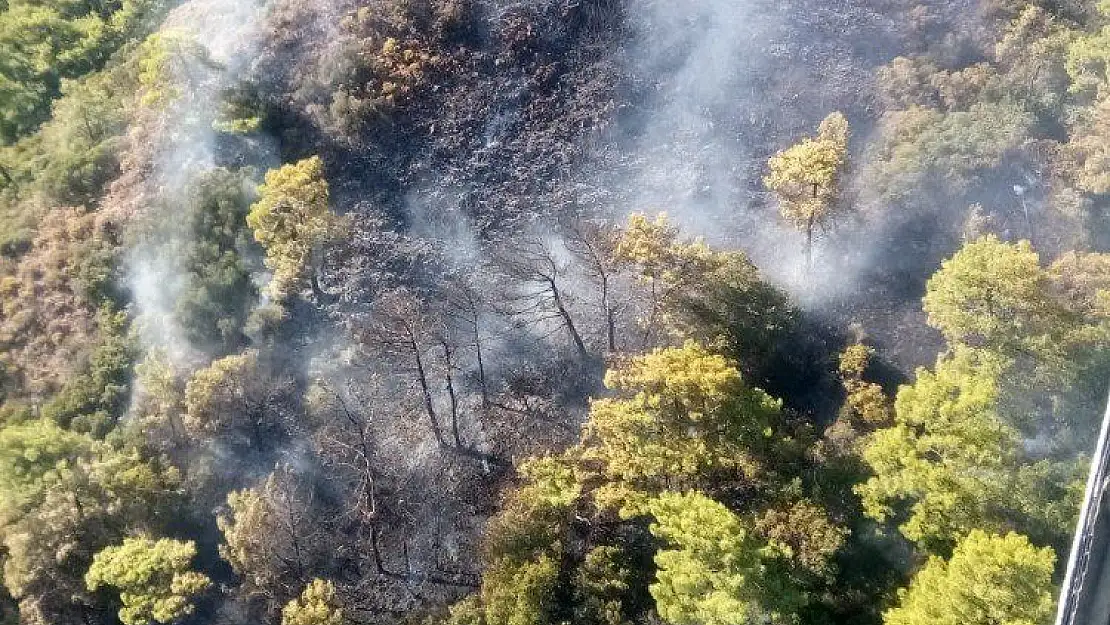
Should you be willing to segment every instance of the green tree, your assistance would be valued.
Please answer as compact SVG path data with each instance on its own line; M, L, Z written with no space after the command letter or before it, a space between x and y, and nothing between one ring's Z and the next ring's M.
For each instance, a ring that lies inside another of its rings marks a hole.
M60 3L14 2L0 13L0 96L0 140L0 144L12 142L31 132L50 117L50 103L60 94L65 80L76 78L103 67L115 51L129 41L153 28L170 3L163 0L124 0L110 3L88 2Z
M245 256L257 250L246 227L245 220L254 197L241 174L218 168L205 173L189 187L181 201L183 206L173 207L188 217L188 234L180 239L190 241L183 253L188 274L188 285L179 296L175 306L175 313L189 341L207 353L226 354L239 347L245 342L243 331L248 316L257 298L257 291L251 278L251 268Z
M832 581L836 571L834 559L837 553L844 545L850 533L848 529L837 525L831 520L825 509L809 500L802 500L771 508L758 515L753 528L762 539L777 550L779 555L797 575L800 582L815 580Z
M0 111L0 141L9 142L35 128L49 116L48 106L50 99L56 95L61 76L81 73L80 60L80 56L67 54L79 48L83 34L80 22L67 19L49 6L19 4L0 13L0 58L4 59L0 64L0 91L13 96L0 102L4 103Z
M1094 31L1074 39L1067 50L1066 69L1072 83L1069 89L1073 92L1085 94L1089 96L1102 96L1106 94L1107 85L1110 84L1110 25L1101 25ZM1103 2L1098 2L1096 6L1105 24L1105 20L1110 14L1110 8Z
M875 475L857 488L868 516L883 521L908 504L907 518L899 529L908 538L935 552L942 552L958 538L974 528L1001 528L1006 520L999 515L1009 505L1011 479L1019 464L1020 436L1016 430L1004 422L998 414L999 380L1004 367L985 353L962 348L939 359L934 372L919 368L915 384L901 387L895 402L894 426L876 431L866 439L863 457Z
M189 568L196 553L195 543L168 539L126 538L120 546L109 547L97 553L85 577L89 590L94 591L103 586L118 588L123 606L118 614L124 625L146 625L151 622L168 623L178 620L194 612L194 599L210 586L208 577Z
M126 313L116 312L106 306L99 311L97 318L100 335L84 370L67 381L60 391L42 407L41 414L65 426L103 436L122 415L128 401L135 348L132 337L129 333Z
M559 571L558 562L545 553L534 560L520 563L513 566L497 565L490 567L484 574L481 595L486 625L541 625L554 622L551 616L555 603L554 591L558 580Z
M50 419L39 419L0 428L0 500L4 501L0 509L0 523L8 523L41 504L47 489L62 481L74 462L90 454L95 443L86 436L63 429Z
M322 260L323 246L339 238L345 229L344 221L329 211L329 192L323 169L323 161L318 157L312 157L267 172L264 183L259 189L259 200L252 206L247 218L248 225L253 229L255 238L266 250L265 262L273 274L268 290L275 299L284 299L301 289L307 280L318 298L323 295L317 276Z
M492 566L503 564L514 566L523 562L535 560L545 554L558 554L561 550L560 542L566 529L568 515L581 493L581 487L576 478L573 468L564 457L541 457L526 461L517 469L525 483L507 497L500 512L490 520L483 544L484 559Z
M622 549L612 546L599 546L590 550L576 572L573 581L573 597L575 602L574 622L579 625L623 625L630 622L625 618L623 600L629 589L629 580L632 574L622 561Z
M6 556L4 560L4 583L20 603L20 611L25 622L40 625L61 622L80 622L87 606L97 606L98 600L87 595L83 576L97 551L120 540L123 528L155 529L162 514L171 514L178 501L180 475L156 457L150 457L117 436L110 441L95 441L85 436L83 442L69 441L70 455L63 461L50 460L51 443L43 441L22 448L23 461L40 460L54 467L38 481L41 486L30 503L18 509L6 509L0 535ZM52 440L70 440L71 436L42 421ZM24 473L25 480L38 471Z
M60 88L61 97L54 102L52 119L44 124L40 132L42 156L35 160L41 171L35 184L50 198L64 204L91 205L103 191L108 182L119 174L118 156L123 148L123 137L130 119L131 103L137 86L135 66L127 57L110 63L102 70L81 79L63 81Z
M1002 536L974 530L957 545L950 560L946 561L935 556L916 574L909 588L899 591L898 606L884 613L884 625L1042 625L1051 621L1054 606L1052 578L1055 556L1051 548L1036 548L1023 536L1012 533Z
M695 487L715 472L753 476L758 472L762 454L769 446L771 427L778 422L781 404L762 391L746 385L737 369L727 360L690 341L682 347L659 349L634 359L606 373L606 385L620 394L616 397L593 400L583 436L583 460L600 464L600 472L608 481L596 495L599 502L620 503L637 491L649 493L676 486Z
M293 599L283 607L281 625L342 625L344 621L342 609L337 599L334 585L331 581L316 578L311 581L305 588L300 597Z
M647 347L653 333L657 332L658 319L664 302L671 291L687 279L691 271L687 267L693 255L687 254L688 248L678 241L678 230L670 223L666 213L660 213L652 220L642 213L637 212L630 215L627 224L616 237L611 254L614 266L619 269L628 266L634 267L640 281L647 285L648 292L647 313L638 321L643 328L642 344Z
M1018 104L1008 100L999 103L977 102L964 111L944 113L931 108L917 106L884 114L869 160L861 175L862 187L883 204L919 205L924 198L946 197L966 191L1026 143L1035 125L1035 117Z
M779 349L797 327L798 314L782 291L762 279L757 268L743 252L707 250L698 263L689 263L688 277L674 288L663 302L663 318L668 330L679 337L693 339L711 347L736 362L745 374L750 374L756 380L761 380L780 360Z
M581 494L581 486L574 471L573 456L535 458L525 462L517 469L524 481L522 486L508 495L500 512L489 521L483 543L483 556L485 567L480 594L480 609L487 625L538 625L553 622L556 587L558 583L571 512Z
M1041 267L1038 255L1027 241L1006 244L991 234L967 244L951 258L943 262L940 270L928 281L923 302L929 324L939 330L950 343L986 348L1002 354L1013 355L1029 350L1040 354L1057 346L1066 313L1050 294L1049 274Z
M784 587L773 587L761 561L763 546L737 516L722 505L696 492L682 494L667 492L652 500L647 506L654 520L649 530L668 546L656 552L657 581L650 586L650 592L663 619L676 625L743 625L766 615L774 621L787 618L797 607L798 596Z
M261 442L266 432L274 427L274 412L266 409L277 400L286 381L269 375L264 364L259 362L259 352L252 349L213 361L209 366L195 371L185 387L183 424L189 435L202 440L213 435L233 439L248 439Z
M138 425L152 442L162 443L168 446L177 446L183 442L184 429L181 421L185 412L184 399L184 383L179 372L164 352L153 348L147 354L145 359L135 367L137 389L133 403L133 411L137 418Z
M270 608L276 610L303 591L312 578L311 573L330 549L320 544L321 528L313 506L312 494L286 466L272 472L259 486L228 493L227 508L216 517L217 525L223 535L223 543L219 547L220 554L243 580L244 591L249 596L260 596L267 600Z
M797 144L777 153L768 160L769 172L763 183L776 194L783 217L802 230L806 237L805 249L807 268L811 265L814 229L830 221L839 207L838 200L841 194L841 181L846 161L849 131L848 123L843 114L834 111L821 122L816 137L804 139Z
M890 420L890 410L889 403L880 385L865 380L864 376L874 354L874 349L860 342L849 346L840 354L838 368L842 384L846 392L844 415L855 425L871 428L888 425Z

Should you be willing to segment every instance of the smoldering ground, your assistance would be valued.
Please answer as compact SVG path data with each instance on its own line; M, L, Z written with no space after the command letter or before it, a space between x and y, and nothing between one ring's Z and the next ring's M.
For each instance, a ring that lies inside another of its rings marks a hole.
M600 394L600 358L577 358L567 318L577 321L588 352L599 352L598 309L585 270L569 249L561 221L577 216L621 222L632 211L667 211L688 235L747 252L768 278L790 291L811 314L839 323L862 314L861 275L903 250L877 243L892 233L883 222L849 216L821 239L813 271L803 271L801 236L782 223L760 183L768 155L810 133L829 111L844 110L853 124L855 154L866 141L875 119L867 85L870 70L900 51L887 19L863 2L655 2L599 3L597 12L576 13L557 2L491 4L475 14L471 33L451 42L461 71L433 86L392 121L367 124L358 136L341 136L326 122L337 100L304 74L322 72L338 94L353 88L331 74L343 25L357 4L276 2L267 6L192 0L171 15L165 29L187 30L208 51L197 80L181 82L186 95L170 106L158 136L160 157L149 181L169 211L201 172L229 162L213 127L224 89L248 81L291 127L280 136L259 136L244 160L260 169L306 156L306 146L316 145L326 160L334 210L353 219L348 239L329 252L321 284L335 301L299 303L289 314L291 341L274 360L299 394L281 406L282 438L257 457L217 445L202 453L228 488L245 486L273 470L287 471L300 487L319 494L307 512L333 516L321 530L350 538L356 549L327 562L348 595L366 602L366 610L399 611L421 602L450 599L472 584L479 566L478 537L505 477L506 460L574 442L589 396ZM174 252L189 232L170 228L163 243L145 241L132 249L129 274L143 342L168 350L186 371L215 357L183 337L172 315L184 279ZM454 276L502 304L480 306L465 325L448 313ZM556 271L567 314L561 316L542 274L519 264L524 250ZM917 310L919 292L883 293L895 311ZM380 310L386 295L412 299L408 317ZM304 399L313 388L331 393L322 410ZM935 257L932 250L906 271L926 275ZM814 355L827 369L837 336ZM369 482L376 488L372 515L361 498ZM399 323L410 335L409 345L394 350ZM368 580L393 584L375 596ZM459 422L458 441L450 441L452 416ZM357 437L369 441L363 450L348 446ZM143 217L154 221L174 219L164 212Z

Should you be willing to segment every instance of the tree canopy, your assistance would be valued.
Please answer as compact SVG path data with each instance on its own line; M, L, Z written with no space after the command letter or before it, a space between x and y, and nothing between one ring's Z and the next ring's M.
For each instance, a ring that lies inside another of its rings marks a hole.
M165 539L128 538L120 545L106 548L95 555L85 578L90 591L94 591L103 586L110 586L118 589L123 606L120 610L119 616L124 625L145 625L151 622L172 623L194 612L194 598L211 585L208 577L189 568L196 552L194 543Z
M258 190L259 200L253 204L247 217L247 223L253 229L255 238L266 250L265 264L273 273L268 289L272 296L281 299L293 294L309 282L318 290L317 275L323 246L343 232L342 221L330 212L328 186L323 174L323 161L318 157L312 157L267 172L264 183Z
M909 587L900 591L897 606L884 613L884 624L889 625L988 625L1024 625L1049 622L1054 611L1052 577L1055 555L1050 548L1037 548L1024 537L1013 533L1004 536L975 530L961 540L947 561L935 556L916 574Z

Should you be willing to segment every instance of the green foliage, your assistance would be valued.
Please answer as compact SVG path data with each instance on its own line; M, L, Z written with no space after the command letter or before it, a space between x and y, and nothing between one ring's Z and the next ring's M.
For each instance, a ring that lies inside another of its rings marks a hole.
M478 596L472 595L450 606L447 618L443 621L444 625L484 625L484 617Z
M916 107L885 114L882 124L880 141L874 147L862 176L864 183L877 197L890 201L923 201L922 191L939 185L948 193L964 191L977 182L990 170L998 166L1008 154L1020 147L1029 136L1034 122L1033 117L1019 106L1007 103L994 104L976 103L967 110L945 114L928 108Z
M153 348L147 354L145 359L135 367L135 383L136 391L132 408L136 417L138 428L145 432L154 445L160 443L170 446L179 444L183 433L182 416L185 412L184 401L184 383L178 371L164 352Z
M315 516L312 500L312 491L306 489L298 477L286 466L280 466L256 487L231 492L227 496L227 506L218 514L216 521L224 539L218 551L241 579L244 594L265 599L272 610L276 610L304 591L304 586L311 581L313 572L326 565L324 559L334 553L334 545L317 543L324 520Z
M731 346L740 341L748 342L745 356L757 358L777 331L791 321L791 314L782 294L759 279L758 271L742 252L716 252L699 240L683 241L665 213L660 213L653 219L642 213L633 213L611 244L610 260L615 270L631 269L648 291L646 316L638 320L648 338L660 334L678 335Z
M643 213L634 213L629 216L628 223L622 231L613 249L613 255L618 263L634 265L640 274L650 279L668 279L668 271L676 276L671 281L680 277L678 270L682 268L684 257L691 256L692 249L678 241L678 229L670 223L666 213L659 213L653 220Z
M1106 140L1110 133L1110 99L1103 99L1090 107L1081 110L1065 147L1065 153L1069 160L1066 172L1074 181L1075 186L1083 192L1095 194L1110 194L1110 149Z
M698 270L674 288L663 302L665 324L671 332L685 339L690 338L712 347L739 364L744 372L757 375L768 369L779 355L778 350L796 327L798 314L782 291L762 279L756 267L744 253L712 251Z
M846 392L845 404L841 416L848 419L849 425L860 428L872 428L888 425L890 420L890 410L887 399L880 385L865 380L864 376L874 352L872 348L862 343L856 343L848 347L840 354L838 368L842 383Z
M755 530L789 565L802 578L832 580L836 572L834 558L846 541L850 531L833 523L825 509L809 500L802 500L765 511L756 519Z
M50 419L39 419L0 428L0 498L3 502L0 512L0 522L9 522L41 504L46 491L63 480L77 459L88 455L93 447L93 441L86 436L63 429Z
M1059 115L1066 95L1069 79L1064 65L1072 35L1057 17L1043 7L1030 3L1019 3L1009 23L999 24L1000 36L991 45L987 60L966 66L947 69L938 68L933 55L917 55L910 57L897 57L876 72L878 86L889 108L893 110L923 107L948 113L969 110L978 104L1020 104L1028 110L1048 116ZM941 65L951 65L941 58Z
M100 441L61 429L51 421L42 420L0 430L14 447L4 457L22 459L4 468L4 488L15 488L14 496L23 499L21 507L8 507L6 494L0 521L0 539L6 555L4 562L4 583L20 603L21 617L31 623L78 622L82 606L102 604L100 599L87 596L83 576L97 551L121 540L124 528L155 529L162 514L171 514L178 502L179 472L116 436L110 441Z
M52 118L41 128L40 159L42 170L35 183L47 197L64 204L93 205L106 186L119 172L118 156L122 148L121 144L130 118L130 105L137 87L134 65L125 58L111 63L103 70L76 81L64 81L61 86L61 96L54 104Z
M1098 415L1082 406L1100 402L1110 355L1105 348L1110 327L1105 304L1110 283L1110 262L1100 254L1065 254L1047 269L1041 267L1039 257L1027 242L1003 243L991 235L966 244L929 280L923 304L930 324L940 330L951 344L983 350L1013 369L1004 381L1003 404L1006 420L1032 436L1036 427L1049 426L1064 437L1060 442L1067 446L1068 426L1083 429Z
M545 554L558 554L561 550L560 542L566 529L568 514L577 502L581 489L569 457L542 457L526 461L518 470L525 483L507 497L498 515L490 519L483 546L485 560L490 563L500 563L510 566L536 559Z
M179 87L179 82L186 74L187 68L193 64L212 65L205 48L199 44L187 33L179 31L163 30L152 35L143 41L138 51L138 80L142 90L141 104L150 107L164 107L183 95Z
M814 226L824 225L832 216L836 209L847 152L849 130L847 121L843 114L836 112L826 117L821 123L816 137L803 139L800 143L779 152L768 160L769 173L764 179L765 186L776 194L782 216L807 234L807 246L811 245Z
M126 625L146 625L152 621L160 623L172 623L192 613L194 598L208 588L211 582L206 576L188 569L196 553L195 543L168 539L126 538L121 545L106 548L97 553L85 577L89 590L94 591L103 586L118 588L123 606L119 613L120 620Z
M551 613L554 608L554 590L559 574L557 561L545 554L533 561L524 562L514 566L498 565L491 566L484 575L481 595L486 625L541 625L552 622Z
M507 496L501 510L488 523L483 542L483 556L485 567L478 605L458 604L452 611L449 622L469 622L483 619L487 625L537 625L553 622L554 596L559 579L564 536L568 530L570 512L576 504L581 491L573 466L574 457L542 457L527 461L518 469L524 484Z
M592 549L587 553L573 580L573 588L575 605L574 622L580 625L623 625L629 622L625 617L623 609L624 595L628 592L631 573L622 562L622 553L619 548L610 546L600 546Z
M260 543L268 538L266 534L272 523L274 514L266 497L268 488L253 488L229 493L227 499L228 513L217 516L217 524L224 537L224 543L220 547L220 554L238 574L248 577L248 583L253 584L255 588L266 588L273 580L268 569L263 563L265 551ZM267 482L266 487L271 487L272 476Z
M300 597L292 600L283 607L281 625L342 625L344 621L343 612L337 600L334 584L329 580L314 579L305 588Z
M257 90L249 87L245 86L226 90L220 103L217 116L213 123L213 128L220 132L238 135L247 135L255 133L261 129L266 116L265 107L261 101L261 97Z
M213 436L235 436L257 438L269 431L277 414L268 413L266 406L286 383L284 379L271 377L259 360L259 352L252 349L214 361L207 367L196 370L186 385L184 398L185 414L183 421L186 431L193 437L201 440Z
M947 562L935 556L916 574L909 588L899 592L899 605L884 614L884 625L1035 625L1050 623L1054 608L1052 578L1055 556L1051 548L1036 549L1024 536L1012 533L1002 536L975 530L960 542Z
M39 403L58 392L65 383L86 371L103 323L106 343L111 343L119 317L109 311L116 294L111 286L115 278L115 256L110 227L92 214L76 209L51 211L43 220L33 245L18 261L0 265L0 290L3 296L0 308L0 357L10 378L9 399L23 399Z
M994 58L1002 73L1003 92L997 99L1019 99L1025 101L1029 109L1048 119L1064 114L1063 107L1067 100L1069 80L1066 64L1069 48L1076 37L1065 20L1058 17L1045 7L1030 3L1025 5L1009 24L994 47Z
M714 473L741 471L753 475L759 468L761 452L768 447L770 432L779 417L780 403L763 392L745 385L739 372L728 361L691 341L679 348L658 349L609 371L605 385L621 394L617 397L593 400L585 429L583 459L600 464L602 475L612 482L606 488L615 503L628 495L627 489L649 493L677 485L693 488Z
M517 498L526 499L530 505L559 509L565 509L574 505L581 494L581 487L574 469L570 464L567 457L545 456L524 461L518 470L519 475L526 480L527 485L517 494Z
M1026 351L1043 353L1057 344L1065 313L1048 294L1048 274L1041 268L1038 255L1026 240L1015 244L1002 242L991 234L966 245L955 255L943 263L941 268L928 282L923 309L929 317L929 324L941 331L950 343L985 348L1000 354L1012 355Z
M440 54L435 43L427 37L429 30L442 31L448 23L459 21L462 16L449 14L465 12L465 4L457 2L429 2L421 4L392 3L378 7L363 6L343 17L339 24L333 55L313 71L298 76L295 95L320 124L345 140L355 142L362 140L364 131L390 119L392 115L426 95L440 70L451 67L449 53ZM413 19L418 15L429 16L439 14L434 24L415 25L426 18Z
M1072 92L1095 96L1105 95L1110 73L1110 26L1105 26L1092 33L1076 38L1068 48L1066 63L1067 72L1072 82L1070 89Z
M67 427L104 434L108 426L121 416L128 400L133 361L135 356L132 339L127 330L127 319L125 313L102 309L98 316L99 340L93 351L87 369L67 382L58 394L42 407L42 415Z
M650 501L648 508L655 520L651 527L651 533L668 545L656 553L657 581L650 586L660 617L676 625L743 625L766 615L774 621L787 618L796 608L799 597L785 588L771 588L761 561L763 547L735 515L722 505L696 492L681 494L667 492Z
M265 182L259 189L259 200L251 208L246 220L254 232L255 239L266 249L265 265L274 273L267 290L274 299L284 299L302 289L307 280L316 288L316 275L324 245L339 237L345 229L344 222L328 210L329 195L327 182L324 177L323 164L319 157L313 157L266 172Z
M866 513L874 519L902 518L904 505L908 505L900 532L932 553L944 553L957 539L976 527L998 532L1014 526L1047 542L1065 542L1073 527L1079 501L1080 475L1073 466L1045 461L1031 462L1024 454L1019 433L1000 412L1000 380L1013 374L1003 362L986 352L959 347L939 360L934 372L918 369L916 383L900 388L895 404L894 426L877 431L867 438L862 456L876 475L855 488L862 498Z
M879 223L918 224L958 196L957 210L976 201L1012 234L1008 186L1029 176L1036 237L1058 259L1046 268L1030 245L982 237L951 258L928 284L924 311L949 343L944 355L889 401L868 370L873 351L860 343L842 353L838 369L846 399L838 420L817 445L809 428L835 411L834 354L823 351L817 387L790 361L800 314L744 255L683 238L666 218L636 215L599 245L607 295L568 290L566 300L588 343L594 337L581 303L600 300L612 335L639 314L640 341L610 340L608 390L593 400L580 442L565 453L520 461L515 482L484 529L481 591L450 608L453 625L873 623L920 555L953 553L949 561L932 558L887 616L887 623L1040 623L1046 618L1052 559L1020 539L983 534L1018 529L1034 544L1061 545L1073 522L1083 470L1060 441L1088 430L1083 416L1110 374L1110 255L1058 252L1067 237L1050 223L1059 198L1072 197L1094 224L1108 189L1107 30L1061 4L985 1L972 26L952 23L944 2L907 10L906 30L952 33L884 66L877 77L888 105L860 180L848 180L848 124L834 112L816 133L771 157L765 181L787 221L810 232L835 220L856 188L903 214ZM248 171L213 169L148 206L142 133L189 104L188 78L211 60L195 39L169 30L139 42L166 7L162 0L0 0L0 359L6 403L0 408L0 555L7 587L28 625L109 621L116 608L127 625L186 619L210 581L191 569L193 543L142 538L198 529L179 509L182 478L152 450L163 450L189 473L193 508L206 509L228 489L207 461L269 462L294 433L324 447L346 445L342 411L295 420L310 399L289 351L339 325L360 326L356 282L405 281L437 273L398 233L358 231L357 246L338 246L348 223L335 215L319 156L277 167L255 191ZM259 74L279 78L226 96L212 128L226 134L274 133L285 154L328 153L347 192L361 189L341 165L364 155L392 185L364 179L368 204L387 206L423 174L426 158L451 160L489 111L477 86L520 84L520 124L509 124L499 151L559 149L565 131L602 130L626 91L612 77L606 39L626 17L613 2L571 3L550 23L539 6L509 6L470 35L450 32L479 6L460 0L375 3L346 15L322 55L300 2L281 7L264 36ZM218 516L222 555L242 581L228 601L261 608L284 625L338 625L350 618L333 583L313 576L343 573L342 595L354 608L397 603L401 580L402 497L433 476L445 503L477 463L395 465L382 443L405 425L405 389L391 387L365 407L346 351L323 374L348 381L353 426L367 409L358 468L345 456L315 476L337 479L312 500L288 470L230 496ZM556 359L534 385L500 362L477 411L470 372L457 371L502 315L500 288L478 294L473 343L444 358L438 348L424 360L433 395L451 373L451 402L468 428L519 435L543 417L571 418L597 367L569 369ZM133 352L117 261L121 250L137 240L172 259L185 280L171 285L173 316L191 346L215 359L184 364L150 352L131 397ZM481 525L492 490L507 480L493 475L472 483L455 531ZM379 499L367 516L340 514L352 467ZM255 162L257 137L219 137L218 162ZM334 301L320 286L326 261L345 264L326 278L345 298L321 316L295 301L310 289L319 305ZM481 215L482 243L514 231L493 212ZM251 278L257 254L273 275L263 304ZM370 545L379 570L353 579L352 559ZM175 217L150 228L135 228L132 208ZM906 354L905 316L881 343ZM589 46L561 45L566 32L592 30ZM790 410L759 388L782 380ZM126 148L128 176L105 197ZM520 449L494 436L481 454ZM550 261L579 271L557 248ZM547 116L565 104L574 109L569 119ZM0 622L11 618L0 592ZM903 536L926 553L909 554ZM634 343L647 354L621 354Z
M12 142L34 130L50 116L50 102L62 93L64 80L76 78L101 68L116 49L151 29L170 4L162 0L124 0L118 3L58 3L12 2L0 15L0 93L0 140L0 144Z
M881 521L893 514L892 503L905 501L910 503L909 518L899 527L904 535L929 550L942 550L973 528L999 528L1002 522L996 515L1007 495L1007 482L1016 466L1020 440L1017 432L998 417L998 380L1003 368L983 354L962 348L939 360L934 373L920 368L914 385L901 387L896 399L894 426L876 431L868 439L862 455L876 475L857 487L868 515Z
M181 213L189 217L189 233L184 254L184 265L188 275L188 284L176 301L175 314L190 343L209 353L223 354L234 350L244 343L243 329L258 294L251 277L251 267L244 255L254 247L244 222L254 197L242 176L223 169L216 169L205 174L190 187L182 201Z
M1019 518L1022 532L1038 544L1049 545L1061 553L1066 552L1070 547L1072 535L1076 526L1084 494L1088 463L1084 456L1076 459L1062 461L1047 459L1020 466L1014 478L1010 503Z
M60 88L61 97L54 102L52 118L35 133L10 146L0 145L0 224L4 235L0 239L0 252L15 258L29 250L35 231L49 206L57 204L94 207L109 182L119 174L118 156L123 146L123 138L129 120L136 87L136 72L131 48L119 51L104 69L79 79L62 81Z

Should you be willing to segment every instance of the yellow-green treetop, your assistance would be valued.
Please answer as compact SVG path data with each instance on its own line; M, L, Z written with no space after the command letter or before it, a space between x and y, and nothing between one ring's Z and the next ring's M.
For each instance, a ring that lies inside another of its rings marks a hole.
M583 437L583 460L597 463L614 488L653 491L667 485L694 486L710 472L719 470L755 474L772 425L778 420L781 403L743 381L738 370L725 358L714 354L690 340L681 347L658 349L629 361L607 372L605 383L619 395L593 401Z
M243 353L224 357L215 361L205 368L197 370L187 384L185 389L184 406L186 411L183 423L190 434L197 437L218 433L245 419L260 395L261 375L258 369L258 351L248 350Z
M75 462L82 458L90 456L96 443L91 438L59 427L53 420L39 419L0 428L0 498L4 502L0 509L0 524L6 524L30 508L39 505L46 490L63 480Z
M293 599L283 607L281 625L342 625L344 621L342 609L336 597L335 585L330 581L316 578L310 582L299 597Z
M193 599L211 585L208 577L189 568L196 553L195 543L168 539L128 538L120 545L106 548L96 554L85 578L90 592L105 585L119 589L122 606L119 612L120 620L126 625L147 625L152 622L171 623L191 614L194 609Z
M673 625L742 625L768 617L773 623L787 617L796 606L797 596L784 588L772 589L771 580L761 560L765 548L738 517L723 505L697 492L678 493L666 492L648 502L647 506L654 520L649 530L667 545L655 554L656 580L649 588L660 616Z
M1026 537L1013 533L1002 536L974 530L961 540L948 562L934 555L916 575L908 588L900 591L898 605L884 613L884 625L1042 625L1050 622L1054 608L1052 578L1055 556L1051 547L1036 548Z
M493 566L483 576L481 597L486 625L540 625L553 622L550 616L555 600L554 591L558 581L559 569L558 562L545 553L536 559L513 566Z
M666 213L658 213L653 220L643 213L637 212L629 215L627 224L621 232L613 251L616 261L640 266L644 275L659 275L672 264L673 249L677 241L678 229L670 223Z
M652 334L657 332L673 302L672 298L686 287L707 279L707 275L721 265L720 254L714 252L699 240L685 241L679 239L678 230L670 221L666 213L658 213L654 219L638 212L630 215L626 226L620 231L612 252L614 265L618 267L630 267L649 288L647 314L639 321L645 332L643 343L647 345Z
M230 514L223 514L217 517L217 524L224 536L224 544L219 546L220 554L232 567L235 572L251 581L256 587L264 588L270 580L267 576L268 570L265 566L255 566L255 561L260 559L257 554L263 550L260 543L267 539L266 531L271 522L272 514L262 487L230 492L227 499Z
M940 331L950 343L986 348L1001 354L1010 354L1032 350L1038 353L1051 349L1064 319L1064 312L1050 294L1049 274L1041 267L1039 257L1027 240L1009 244L992 235L987 235L967 244L951 258L943 262L940 270L928 281L922 304L929 324Z
M996 516L1008 497L1007 484L1016 468L1020 442L1019 434L998 416L997 405L1002 364L985 352L961 348L940 358L934 372L919 368L915 384L901 387L895 402L894 426L873 432L866 440L863 457L875 475L856 487L867 515L881 521L893 516L896 505L909 504L909 517L899 528L905 536L926 548L941 551L973 527L1001 527L1003 521Z
M573 466L561 457L542 457L526 461L518 470L524 481L523 485L506 497L500 512L490 519L483 544L483 556L490 568L514 568L526 562L533 561L545 554L558 555L561 551L560 544L569 513L579 497L581 488L575 477Z
M483 557L486 563L480 594L480 602L471 605L461 604L452 612L451 623L472 618L484 619L485 625L530 625L552 622L550 617L554 604L554 592L559 576L559 565L563 556L563 538L569 523L570 513L576 503L581 491L574 469L574 457L567 455L534 458L523 463L518 470L525 483L507 497L500 512L489 521L483 543Z
M679 229L673 225L666 212L660 212L653 219L642 213L636 212L629 215L627 224L620 232L613 250L614 260L619 264L633 266L644 279L660 281L664 285L673 286L698 276L704 271L710 271L722 262L715 257L719 256L700 240L679 240Z
M1085 322L1091 324L1106 324L1110 319L1110 254L1072 251L1059 256L1050 266L1047 271L1051 277L1054 293L1063 299L1069 309Z
M1101 97L1107 95L1107 87L1110 82L1110 26L1106 25L1086 35L1075 38L1068 48L1065 66L1071 81L1070 91L1074 92ZM1103 17L1110 16L1110 5L1102 0L1096 6Z
M888 401L880 385L864 380L863 376L874 353L874 349L862 343L856 343L846 348L839 358L839 372L846 394L844 409L848 418L858 423L852 424L876 427L888 424L890 417Z
M847 121L843 114L834 111L823 120L815 137L807 137L798 143L775 154L768 161L769 172L764 178L764 184L776 195L782 216L806 233L807 259L812 246L814 228L827 222L837 210L837 201L841 193L840 184L846 161L849 130Z
M837 525L830 519L828 513L823 507L808 500L800 500L787 505L777 507L760 514L755 523L755 529L794 569L816 578L832 580L836 571L834 557L843 545L850 533L848 529Z
M611 546L598 546L587 552L583 561L573 579L573 594L578 605L574 612L574 622L583 625L630 625L623 613L623 600L629 588L628 582L633 573L622 563L622 548Z
M329 211L329 187L324 175L322 159L314 156L267 172L264 183L259 189L259 199L251 208L246 220L256 239L266 249L265 264L273 273L268 289L272 297L282 300L299 291L308 281L318 295L320 291L316 280L323 246L339 237L345 230L345 221Z

